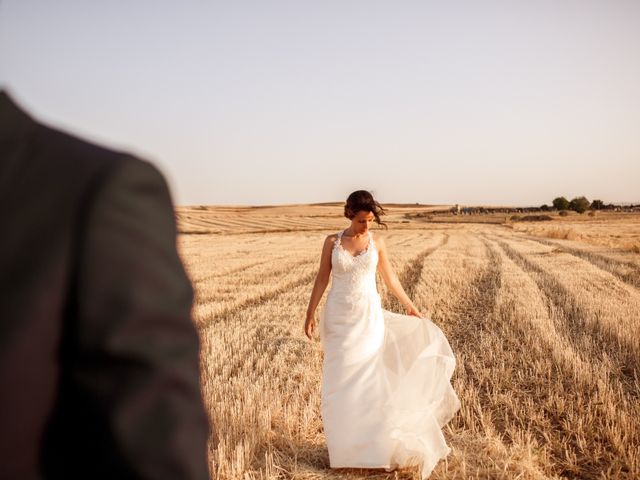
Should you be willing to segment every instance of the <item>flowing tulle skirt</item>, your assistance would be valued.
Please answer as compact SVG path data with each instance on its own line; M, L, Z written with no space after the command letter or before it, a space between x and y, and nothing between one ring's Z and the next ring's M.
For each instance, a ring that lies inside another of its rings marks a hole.
M321 316L320 334L324 352L321 409L331 467L370 468L392 468L421 465L422 478L427 478L440 459L450 452L441 430L459 408L460 404L450 382L455 366L455 359L448 342L441 330L431 320L390 312L381 308L378 293L357 298L329 298Z

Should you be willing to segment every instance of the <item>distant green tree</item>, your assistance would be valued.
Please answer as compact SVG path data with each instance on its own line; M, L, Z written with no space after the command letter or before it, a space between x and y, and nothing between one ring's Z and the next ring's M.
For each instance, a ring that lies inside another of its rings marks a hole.
M540 208L541 211L549 211L550 209L548 205L547 204L543 204Z
M598 200L593 200L593 202L591 204L591 209L596 210L600 210L604 208L604 204L602 200L596 199Z
M552 203L554 208L558 210L565 210L569 209L569 206L570 202L564 197L558 197L554 199Z
M576 197L571 200L569 205L569 209L581 214L588 210L591 204L584 196L580 197Z

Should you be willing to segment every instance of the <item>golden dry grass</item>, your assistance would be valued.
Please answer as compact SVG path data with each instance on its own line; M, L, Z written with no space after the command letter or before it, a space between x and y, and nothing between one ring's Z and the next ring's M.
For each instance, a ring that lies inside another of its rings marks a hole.
M181 233L200 234L223 233L227 234L302 231L316 231L326 229L339 228L345 222L342 213L342 204L317 204L313 205L301 205L246 207L241 206L213 207L201 206L177 207L176 212L178 228ZM432 212L438 210L446 210L451 207L447 205L433 206L413 206L393 205L388 208L388 214L384 219L399 228L406 228L410 221L405 218L405 214Z
M549 238L577 240L587 244L625 250L635 253L640 253L640 214L600 212L594 216L572 214L565 218L554 216L554 222L540 222L529 225L518 224L513 226L514 230Z
M402 223L402 215L390 216L390 229L384 232L394 266L413 301L441 327L449 339L458 363L452 382L461 399L462 409L444 430L453 453L432 472L433 479L640 478L640 267L635 252L517 230L497 225L437 225L421 222ZM320 419L321 348L303 336L302 326L324 236L346 226L337 206L320 206L278 211L266 216L264 209L237 214L214 211L226 234L180 235L179 248L196 289L195 319L201 336L202 389L217 436L210 444L212 478L229 479L289 478L304 479L418 478L415 468L389 473L377 470L330 469ZM610 237L635 231L634 223L611 222ZM397 307L379 282L386 309ZM601 240L606 229L595 227ZM183 219L183 228L196 228ZM198 224L209 221L202 214Z

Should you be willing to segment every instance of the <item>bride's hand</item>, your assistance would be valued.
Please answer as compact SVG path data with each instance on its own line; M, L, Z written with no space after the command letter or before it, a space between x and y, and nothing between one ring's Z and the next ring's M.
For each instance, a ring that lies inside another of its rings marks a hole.
M304 332L306 336L310 339L312 339L312 335L315 329L315 320L313 316L307 316L307 318L304 325Z
M411 306L407 308L407 315L415 316L420 318L424 318L424 316L417 310L415 306L411 305Z

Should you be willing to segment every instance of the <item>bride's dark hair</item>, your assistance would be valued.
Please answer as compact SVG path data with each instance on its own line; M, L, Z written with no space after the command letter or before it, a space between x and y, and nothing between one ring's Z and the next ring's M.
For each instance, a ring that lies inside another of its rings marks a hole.
M351 193L348 197L344 206L344 216L349 219L353 219L358 211L366 211L374 214L374 220L377 224L388 228L386 224L379 218L386 213L382 206L374 199L371 193L365 190L359 190Z

